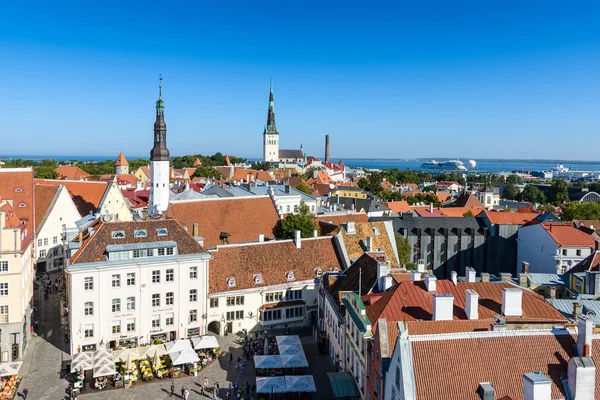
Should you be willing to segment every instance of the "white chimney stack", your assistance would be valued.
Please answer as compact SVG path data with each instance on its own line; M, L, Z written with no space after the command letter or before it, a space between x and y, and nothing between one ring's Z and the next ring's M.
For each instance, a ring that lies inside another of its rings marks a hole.
M295 233L295 237L294 241L297 249L300 249L301 247L301 232L300 230L296 230Z
M355 227L355 223L353 222L348 222L346 228L347 233L350 234L355 234L356 232Z
M548 377L541 372L533 372L531 373L527 373L523 375L523 380L524 400L551 400L551 388L552 382L549 377Z
M318 231L319 230L315 229L313 231L313 237L318 237Z
M476 272L474 268L470 267L466 267L466 282L476 282Z
M465 312L469 320L478 320L478 308L479 296L476 291L471 289L466 289L466 295Z
M577 348L579 357L591 357L592 353L592 342L593 324L591 320L588 316L581 316L578 320Z
M373 251L373 240L372 236L367 236L366 241L366 251L370 253L371 252Z
M457 272L455 271L451 271L451 280L456 287L457 283L457 277L458 279Z
M424 259L418 259L417 262L417 270L422 273L426 272L425 271L425 263Z
M522 295L523 293L521 289L513 288L504 288L502 298L502 314L505 316L522 316Z
M435 292L436 290L436 283L437 279L434 275L430 274L426 274L425 277L425 285L427 289L428 292Z
M387 263L383 262L378 262L377 269L377 283L379 292L384 292L390 288L392 284L392 279L389 275L389 267Z
M414 281L420 281L421 279L421 272L414 270L412 271L411 272L411 280Z
M439 321L442 320L452 320L453 318L454 297L450 294L434 294L433 297L434 304L433 305L433 320Z
M591 357L572 357L568 363L568 387L570 394L570 399L575 400L594 400L596 367Z
M258 235L258 242L264 242L264 233L263 235L262 233Z

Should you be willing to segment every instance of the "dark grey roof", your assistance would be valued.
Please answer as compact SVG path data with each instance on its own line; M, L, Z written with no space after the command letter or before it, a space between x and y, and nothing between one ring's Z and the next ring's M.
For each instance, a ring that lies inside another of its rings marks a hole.
M416 217L411 214L404 214L400 217L377 217L369 218L369 222L391 220L393 224L393 228L395 232L410 232L415 233L419 228L423 232L435 230L436 234L442 235L444 229L447 229L449 234L456 235L459 229L463 232L473 230L478 234L482 234L485 225L481 219L477 217Z
M279 152L279 158L285 158L283 159L292 158L297 158L301 159L305 157L302 150L288 150L280 149Z
M534 219L535 221L540 222L561 222L561 219L553 213L551 212L546 212L542 214L541 214Z
M390 211L390 208L378 202L371 198L363 199L346 198L340 197L339 199L335 198L331 198L330 201L331 204L337 203L341 204L345 206L349 206L354 205L355 209L358 210L364 209L367 213L371 212L384 211Z
M231 193L217 185L212 185L212 186L202 191L202 194L209 195L214 195L220 197L234 197L234 194Z

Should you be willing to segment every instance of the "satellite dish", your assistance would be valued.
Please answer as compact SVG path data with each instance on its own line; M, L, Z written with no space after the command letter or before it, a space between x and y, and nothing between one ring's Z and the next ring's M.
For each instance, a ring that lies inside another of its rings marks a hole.
M475 168L477 164L475 160L469 160L469 163L468 161L469 168Z

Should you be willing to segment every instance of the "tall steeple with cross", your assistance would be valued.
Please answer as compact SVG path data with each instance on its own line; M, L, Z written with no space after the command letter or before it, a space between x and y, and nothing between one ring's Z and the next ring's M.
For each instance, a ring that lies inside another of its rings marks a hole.
M159 77L159 96L156 102L156 117L154 125L154 145L150 153L150 173L151 187L150 200L148 210L148 214L152 216L159 214L167 210L169 203L169 160L170 154L166 144L166 124L164 118L164 102L162 99L162 76Z

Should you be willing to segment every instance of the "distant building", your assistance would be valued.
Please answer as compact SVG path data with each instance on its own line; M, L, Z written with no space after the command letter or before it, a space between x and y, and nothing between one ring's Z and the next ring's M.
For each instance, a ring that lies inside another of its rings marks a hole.
M63 180L87 180L90 175L78 167L72 166L59 166L54 170L59 174L58 179Z
M156 120L154 126L154 146L150 153L150 172L151 190L148 214L151 216L165 212L168 208L169 204L170 184L169 151L166 145L166 124L164 118L164 102L162 99L162 77L159 87L159 97L156 103Z
M115 170L115 174L118 175L124 175L129 174L129 164L123 153L121 152L117 158L114 164Z

